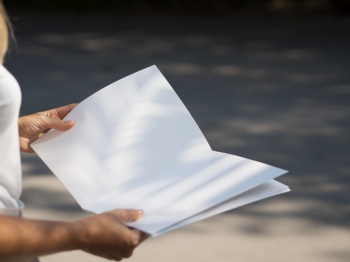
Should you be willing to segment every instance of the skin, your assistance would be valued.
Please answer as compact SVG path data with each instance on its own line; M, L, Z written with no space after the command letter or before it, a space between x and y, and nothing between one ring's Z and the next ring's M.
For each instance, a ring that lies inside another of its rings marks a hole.
M132 255L134 249L143 241L147 238L147 235L139 231L127 227L125 223L129 221L135 221L143 216L143 210L116 210L105 213L91 216L87 218L70 222L39 221L0 215L0 261L16 262L21 261L25 261L31 258L63 251L77 250L81 250L107 259L119 261ZM33 153L34 151L29 145L34 141L53 128L61 130L68 130L74 126L74 121L65 121L61 120L78 104L71 104L69 105L19 118L19 130L20 148L22 152Z
M62 120L69 112L77 106L77 104L70 104L65 106L58 108L36 113L31 115L20 117L18 122L19 126L19 130L20 150L27 153L34 153L33 149L30 146L31 143L46 133L52 128L64 131L68 130L74 126L74 120L66 121Z
M13 262L25 261L31 258L63 251L80 250L108 259L119 261L132 255L133 251L147 236L136 230L131 229L125 226L125 221L135 221L141 217L142 213L137 210L115 210L113 211L71 222L62 222L40 221L4 216L0 215L0 261Z

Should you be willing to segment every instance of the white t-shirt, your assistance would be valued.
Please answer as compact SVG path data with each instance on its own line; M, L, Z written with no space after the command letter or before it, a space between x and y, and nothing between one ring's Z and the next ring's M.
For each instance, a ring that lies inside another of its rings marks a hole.
M18 129L18 120L21 101L21 93L19 85L15 78L0 64L0 208L16 208L21 207L21 202L18 200L21 194L22 182L20 153Z

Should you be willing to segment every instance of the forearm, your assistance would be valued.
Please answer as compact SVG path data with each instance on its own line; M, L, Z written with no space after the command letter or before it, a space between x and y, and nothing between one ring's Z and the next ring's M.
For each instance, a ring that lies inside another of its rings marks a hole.
M26 259L42 255L75 249L79 247L78 238L79 236L76 223L62 222L58 222L38 221L18 218L14 218L0 215L0 261L12 261L19 261L22 259Z

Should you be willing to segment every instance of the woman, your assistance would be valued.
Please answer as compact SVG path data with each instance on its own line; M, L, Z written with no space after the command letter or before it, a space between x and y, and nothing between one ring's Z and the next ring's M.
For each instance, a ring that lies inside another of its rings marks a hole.
M99 215L95 215L85 219L71 222L60 222L38 221L20 218L23 205L19 200L21 189L21 179L20 150L28 153L33 152L29 144L52 128L66 131L74 125L74 121L61 121L76 105L73 104L23 117L18 119L21 97L19 86L14 77L1 65L7 49L9 32L8 21L2 2L0 2L0 132L0 261L37 261L35 257L58 252L79 249L108 259L119 260L123 258L130 257L135 247L145 239L146 235L125 226L125 221L134 221L140 218L144 212L137 210L116 210Z

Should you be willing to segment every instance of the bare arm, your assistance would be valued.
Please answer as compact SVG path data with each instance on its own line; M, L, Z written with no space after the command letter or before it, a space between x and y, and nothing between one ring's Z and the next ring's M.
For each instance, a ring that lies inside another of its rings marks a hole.
M0 261L20 261L41 255L68 250L73 250L75 247L75 241L72 232L74 230L72 225L68 223L37 221L4 216L0 216Z
M95 215L81 220L70 222L58 222L40 221L10 217L0 215L0 261L16 262L26 260L38 256L65 251L75 250L79 249L101 257L118 261L131 256L134 249L148 236L138 231L129 228L124 225L126 221L134 221L138 219L142 216L142 212L135 210L116 210L99 215Z
M148 236L138 231L130 229L125 226L125 222L137 220L142 214L136 210L117 210L99 215L95 215L85 219L72 222L58 222L38 221L0 216L0 261L16 262L38 256L64 251L79 249L108 259L119 260L123 258L130 257L135 247L144 240ZM40 137L52 128L63 130L68 130L74 126L74 121L66 122L62 120L77 104L71 104L62 107L25 116L19 119L19 133L20 147L21 151L29 153L35 152L29 145L34 141Z

